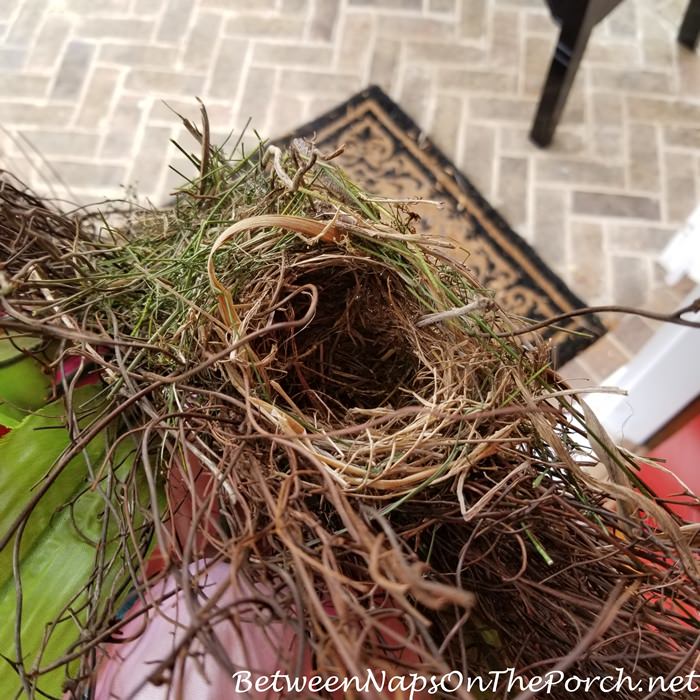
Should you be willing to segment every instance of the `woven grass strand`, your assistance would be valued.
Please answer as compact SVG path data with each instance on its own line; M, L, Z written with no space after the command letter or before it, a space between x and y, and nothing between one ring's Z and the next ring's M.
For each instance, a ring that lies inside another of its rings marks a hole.
M332 222L326 223L303 217L295 216L269 215L260 215L244 219L226 229L213 243L207 264L208 275L213 288L217 291L223 301L223 305L221 310L231 325L237 322L234 306L229 292L220 282L215 273L214 254L229 240L240 233L266 227L276 227L296 232L305 236L327 241L336 241L340 235Z

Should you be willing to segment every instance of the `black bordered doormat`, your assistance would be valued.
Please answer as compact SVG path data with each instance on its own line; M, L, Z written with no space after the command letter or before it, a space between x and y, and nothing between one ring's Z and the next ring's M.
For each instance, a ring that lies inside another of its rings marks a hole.
M498 292L501 303L511 312L536 320L543 320L585 305L490 205L464 175L421 132L420 128L380 88L373 86L357 94L339 106L298 129L282 141L301 136L315 136L318 147L328 152L345 143L345 151L336 162L347 171L352 179L372 193L391 198L419 198L443 201L443 208L419 204L413 208L422 216L417 228L448 237L465 249L461 257L483 285ZM586 316L566 320L546 332L556 345L555 362L560 366L604 334L605 328L596 317Z

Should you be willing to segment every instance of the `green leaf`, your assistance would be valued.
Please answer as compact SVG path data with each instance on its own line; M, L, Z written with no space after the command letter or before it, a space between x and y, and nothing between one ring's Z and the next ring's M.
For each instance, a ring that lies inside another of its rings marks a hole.
M51 382L38 358L44 355L35 357L25 352L35 350L43 343L39 338L15 335L0 336L0 409L4 415L20 420L28 413L44 405L48 399L51 389Z
M8 433L0 438L0 535L4 535L19 515L37 488L70 444L71 438L66 426L67 420L65 402L61 400L52 403L25 418ZM23 555L28 552L48 525L57 510L87 483L91 466L97 468L101 457L105 452L107 437L104 431L91 441L85 450L70 461L32 512L22 534L21 551ZM100 388L96 386L87 386L74 391L72 399L74 411L79 418L79 424L83 429L94 420L96 411L103 404L95 400ZM11 577L13 539L0 552L0 586Z
M24 418L28 413L39 408L45 404L51 392L51 382L38 363L31 358L25 358L10 365L0 367L0 407L4 414L20 419Z
M7 334L0 339L0 365L5 364L15 359L28 356L25 354L41 346L43 342L41 338L15 334Z
M103 494L93 489L86 489L71 507L63 507L56 513L32 550L20 563L20 573L22 586L21 641L25 670L42 669L62 658L79 638L87 615L86 603L89 599L101 608L110 604L104 618L109 619L117 608L123 595L118 595L129 576L129 568L124 565L126 558L134 560L134 553L119 536L119 525L110 515ZM0 654L11 660L17 660L14 635L17 613L17 600L14 580L8 580L0 590ZM132 480L135 452L133 443L126 442L117 451L114 471L107 470L101 484L105 491L122 494ZM39 676L35 684L40 692L53 697L61 697L67 669L65 665ZM15 698L22 688L19 678L7 662L0 658L0 698ZM148 502L148 489L144 476L136 476L138 501L145 507ZM100 596L94 597L91 587L95 582L95 570L102 570ZM133 523L135 531L143 523L142 517L136 516ZM104 555L102 569L97 568L100 553ZM106 517L110 518L104 537L103 530ZM76 661L68 666L75 672ZM118 495L112 499L119 508Z
M10 415L10 412L6 410L4 406L0 404L0 426L7 428L12 429L19 425L20 422L15 415Z

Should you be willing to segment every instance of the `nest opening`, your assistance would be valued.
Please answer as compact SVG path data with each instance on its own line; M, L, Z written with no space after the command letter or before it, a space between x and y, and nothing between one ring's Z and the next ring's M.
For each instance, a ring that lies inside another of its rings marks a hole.
M312 284L318 291L318 300L313 319L305 326L271 333L254 343L253 349L260 358L272 353L274 358L266 368L269 378L275 380L302 411L324 416L331 422L341 421L349 409L397 408L411 402L411 392L415 390L421 363L407 336L411 303L398 276L379 266L355 261L352 265L332 264L292 270L282 291L283 296ZM289 302L274 312L273 323L299 320L308 312L309 294L296 294Z

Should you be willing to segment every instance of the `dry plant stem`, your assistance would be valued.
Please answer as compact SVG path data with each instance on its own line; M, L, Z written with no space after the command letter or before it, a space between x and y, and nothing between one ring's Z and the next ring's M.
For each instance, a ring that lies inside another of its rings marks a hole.
M273 145L269 145L263 158L262 165L265 166L270 155L272 155L274 172L275 172L287 189L291 191L295 189L293 181L285 172L281 162L282 152L279 147Z
M210 128L208 116L205 108L202 102L198 99L200 107L203 130L202 128L202 140L201 138L202 154L200 168L200 195L205 193L207 185L206 178L209 172L211 147L210 146Z
M482 310L492 302L487 299L479 299L464 306L433 314L429 314L422 317L416 322L416 327L420 328L447 320L464 316Z
M612 592L606 604L599 614L595 622L572 650L547 673L555 674L568 670L611 625L623 604L637 592L636 584L623 591L623 584L618 582ZM535 691L528 690L518 694L514 700L529 700L535 696Z
M518 336L539 330L558 323L564 320L578 316L605 313L619 313L639 316L666 323L700 329L700 321L690 321L681 317L686 314L700 312L700 298L690 304L674 312L667 314L658 313L636 308L616 305L606 305L581 308L554 316L541 322L529 324L526 327L497 334L497 337L505 338Z
M334 226L330 228L321 222L301 217L291 216L268 215L248 218L238 222L221 233L212 245L207 264L209 278L213 288L218 292L222 314L231 326L238 325L239 321L230 293L221 283L216 275L214 264L214 255L226 242L240 233L266 227L276 227L293 231L308 236L323 236L323 240L334 241L338 239L340 235L339 231Z

